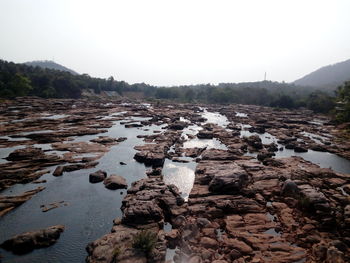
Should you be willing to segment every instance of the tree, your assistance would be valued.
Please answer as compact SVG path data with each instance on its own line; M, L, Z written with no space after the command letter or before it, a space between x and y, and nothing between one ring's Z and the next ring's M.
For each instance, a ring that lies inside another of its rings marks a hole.
M336 91L337 95L336 102L337 100L336 115L336 120L341 123L346 122L350 122L350 81L346 81L343 86L338 87L337 92Z
M32 87L30 84L30 80L27 78L18 73L16 73L13 77L11 81L7 84L7 89L11 91L14 95L15 96L27 96L31 89L32 91Z
M318 92L314 92L311 94L309 96L306 103L307 108L308 108L315 112L325 113L329 113L334 107L335 105L334 101L334 97L332 97L327 94L323 92L317 91Z

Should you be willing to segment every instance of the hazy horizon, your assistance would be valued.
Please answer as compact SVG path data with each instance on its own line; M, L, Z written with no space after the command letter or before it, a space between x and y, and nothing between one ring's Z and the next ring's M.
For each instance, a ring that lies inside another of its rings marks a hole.
M350 1L234 1L164 1L100 1L2 0L0 4L0 31L2 38L0 45L0 59L21 63L36 60L52 60L79 73L86 73L92 76L106 78L112 75L115 79L135 83L144 82L148 84L162 86L184 85L204 83L247 82L263 80L266 71L268 80L291 82L321 67L350 59L349 33L350 19L347 13L350 8Z

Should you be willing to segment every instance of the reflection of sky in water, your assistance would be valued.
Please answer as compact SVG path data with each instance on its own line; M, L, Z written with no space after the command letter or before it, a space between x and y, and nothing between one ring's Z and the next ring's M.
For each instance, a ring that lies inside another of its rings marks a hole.
M208 120L204 123L212 123L217 124L217 125L222 127L226 127L229 123L228 118L227 120L226 116L222 115L219 113L209 112L205 110L202 114L202 117L206 118Z
M55 114L57 115L44 116L40 118L43 119L59 119L64 118L70 116L66 114ZM42 114L45 115L47 114Z
M260 134L256 133L252 133L246 130L242 130L241 133L240 137L248 137L254 135L258 135L261 139L263 144L270 144L274 142L277 143L277 138L272 135L268 133Z
M184 141L183 148L193 148L197 147L200 148L207 147L208 149L212 148L219 149L226 149L228 148L217 139L216 138L212 139L201 139L195 138L185 142Z
M117 174L125 177L129 186L133 182L146 177L146 169L144 165L135 161L133 157L136 152L133 146L145 144L143 140L136 135L151 135L155 129L159 130L162 126L151 125L148 132L135 128L127 129L117 121L105 134L111 137L127 137L127 140L111 147L110 151L98 160L99 164L95 168L79 170L71 172L65 172L62 176L54 177L52 173L56 166L48 167L50 173L45 175L40 178L48 181L42 185L47 188L36 195L31 199L3 217L0 226L0 243L12 236L27 231L38 229L57 224L62 224L66 226L66 230L55 245L48 248L35 250L31 253L21 256L17 256L0 248L0 252L3 256L2 262L34 262L38 263L51 262L83 262L87 254L85 248L87 243L95 240L110 231L112 219L122 215L120 209L122 200L126 193L124 189L112 191L105 188L103 183L95 184L89 183L88 175L100 169L106 171L108 175ZM3 191L4 195L22 193L40 186L29 183L15 185ZM41 212L40 205L64 200L69 206L54 209L46 213ZM6 157L15 149L23 147L0 148L0 155ZM51 144L35 144L41 148L49 148ZM81 136L87 139L97 138L101 133L87 137ZM48 154L57 153L63 154L67 151L49 151ZM128 165L119 165L122 160ZM141 121L147 118L134 118ZM84 154L80 156L91 156L91 154Z
M324 136L318 135L312 133L306 132L301 132L301 134L308 137L314 141L319 144L323 144L322 141L323 139L323 141L327 141L328 139L328 138Z
M244 117L244 118L248 116L246 113L236 112L235 116L240 117Z
M173 184L177 186L185 199L187 201L190 192L193 186L195 175L194 171L196 166L196 163L192 162L188 163L179 163L171 162L173 161L167 159L165 162L163 170L164 180L165 184Z
M308 152L302 153L295 152L291 149L284 149L285 150L275 152L276 155L275 158L288 157L295 156L299 156L306 160L318 165L322 168L330 168L337 172L344 173L350 173L350 161L346 160L346 159L331 153L325 152L321 152L310 150ZM285 146L277 143L277 138L271 134L267 133L262 134L252 133L248 131L242 130L241 133L241 137L245 136L258 135L262 140L262 144L269 144L275 142L278 146L278 148ZM258 153L247 153L244 155L252 156L256 157Z

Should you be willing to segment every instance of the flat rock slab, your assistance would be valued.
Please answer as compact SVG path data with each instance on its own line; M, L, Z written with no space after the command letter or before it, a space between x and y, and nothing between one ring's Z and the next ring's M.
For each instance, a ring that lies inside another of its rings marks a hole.
M38 248L47 247L53 245L57 241L61 234L64 230L64 225L56 225L47 228L35 231L27 232L17 235L1 244L1 247L7 250L11 251L16 254L23 254L28 253L33 250Z

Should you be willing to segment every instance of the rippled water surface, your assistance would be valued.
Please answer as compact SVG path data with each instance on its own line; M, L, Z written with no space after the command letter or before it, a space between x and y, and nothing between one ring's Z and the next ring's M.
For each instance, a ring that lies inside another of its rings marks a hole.
M115 121L113 126L106 133L76 137L73 141L88 141L102 135L114 137L127 137L127 140L115 146L99 160L99 165L95 168L65 173L60 177L53 177L52 172L56 167L49 167L49 173L39 178L47 181L45 190L33 196L33 198L6 215L0 220L0 242L20 233L59 224L65 225L66 229L56 244L48 248L35 250L31 253L21 256L17 256L0 249L0 252L3 256L2 262L33 262L37 263L52 262L84 262L87 254L85 248L88 243L110 232L113 219L121 216L121 202L126 193L125 189L112 191L105 188L103 183L90 184L88 176L90 173L100 169L104 170L109 174L119 174L126 178L128 184L145 177L145 166L134 161L133 157L135 153L134 146L145 144L142 139L137 138L137 135L146 134L153 134L153 130L160 130L161 126L153 126L138 128L125 128L119 121ZM194 172L196 165L194 158L178 157L189 162L181 163L166 159L163 171L164 179L166 183L177 185L185 199L187 199L193 185L195 176ZM293 155L300 156L309 161L318 164L322 167L330 167L336 171L350 173L350 162L333 154L320 152L315 152L310 150L306 153L296 153L292 150L285 149L282 151L278 151L276 157L288 157ZM191 125L183 130L182 137L186 139L183 148L201 147L227 149L218 139L199 139L195 136L202 127L195 125ZM218 113L209 112L205 110L201 115L207 119L206 123L213 123L225 128L229 123L226 117ZM16 185L2 192L5 195L14 195L39 187L35 184L26 184L24 185ZM68 205L43 213L40 208L41 205L60 201L65 201ZM278 140L271 134L266 133L259 135L265 145ZM5 158L12 151L23 146L18 146L10 148L0 149L0 158ZM53 152L50 144L39 144L34 146ZM244 130L250 125L242 125L241 136L249 136L254 134ZM167 259L171 259L175 250L168 248ZM133 118L134 121L141 121L145 118ZM111 116L117 116L125 113L113 113ZM119 162L123 162L128 165L120 165ZM7 160L0 159L0 163ZM243 113L240 117L246 117ZM256 156L253 152L251 155Z
M18 256L4 250L0 250L3 257L2 262L33 262L38 263L43 262L84 262L86 255L85 247L90 242L95 240L105 234L109 233L112 226L112 220L121 215L121 202L126 193L125 189L113 191L106 189L102 183L93 184L89 183L89 174L100 169L104 170L109 174L119 174L126 178L128 184L145 177L145 166L136 162L133 158L135 153L134 146L145 144L142 140L135 136L142 134L152 134L154 129L159 129L159 125L146 127L149 131L144 131L143 128L132 128L126 129L119 121L103 135L114 137L127 137L127 140L115 146L99 160L99 165L94 168L65 173L60 177L53 177L52 172L55 167L50 167L50 173L39 178L46 179L48 183L42 184L47 188L35 195L28 201L3 217L0 222L0 242L22 232L35 230L62 223L66 228L56 244L48 248L35 250L29 254ZM18 184L6 190L0 194L9 195L18 194L28 190L34 189L40 185L34 184ZM40 210L40 205L63 201L69 204L44 213ZM81 141L86 141L98 137L100 135L76 137ZM6 156L18 146L10 149L0 149L1 156ZM120 165L119 162L124 162L128 165ZM49 148L49 146L39 145L44 148ZM144 120L140 118L135 120Z

